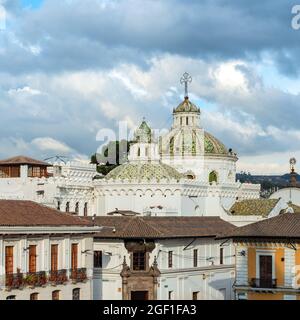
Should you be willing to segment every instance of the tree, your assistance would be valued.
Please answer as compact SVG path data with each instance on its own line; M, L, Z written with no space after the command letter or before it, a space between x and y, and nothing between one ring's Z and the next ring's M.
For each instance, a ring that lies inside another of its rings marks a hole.
M127 156L129 151L130 143L126 140L119 141L110 141L107 145L103 147L101 153L96 153L91 156L91 164L97 164L97 171L102 174L106 175L112 170L121 164L125 163L127 160Z

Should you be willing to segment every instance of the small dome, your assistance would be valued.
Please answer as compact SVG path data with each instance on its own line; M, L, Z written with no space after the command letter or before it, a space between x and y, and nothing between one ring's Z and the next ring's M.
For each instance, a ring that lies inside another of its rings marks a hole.
M224 144L221 142L216 138L214 136L207 132L205 132L204 135L204 142L205 146L204 146L206 155L207 154L221 154L228 155L228 151Z
M141 124L137 130L136 131L134 137L134 141L137 142L150 143L152 139L152 133L151 129L148 125L144 119Z
M127 163L119 166L109 172L105 178L107 180L130 180L128 181L137 180L146 180L150 181L150 180L154 179L158 181L163 180L180 180L184 176L175 169L165 164L159 162L157 163Z
M200 109L194 104L190 101L188 97L185 97L184 101L179 104L175 110L174 108L174 113L188 112L192 112L200 114Z

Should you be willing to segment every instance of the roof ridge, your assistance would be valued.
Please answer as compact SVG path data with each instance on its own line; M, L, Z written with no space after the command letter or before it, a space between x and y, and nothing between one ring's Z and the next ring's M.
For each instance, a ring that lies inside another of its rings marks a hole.
M161 231L147 222L145 221L144 217L136 217L143 221L143 223L147 224L146 225L154 230L160 234L163 234Z

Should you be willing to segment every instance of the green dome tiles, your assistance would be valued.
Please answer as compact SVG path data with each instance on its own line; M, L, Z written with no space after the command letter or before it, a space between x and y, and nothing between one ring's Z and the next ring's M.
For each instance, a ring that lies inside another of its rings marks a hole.
M221 154L228 155L228 151L224 144L221 142L216 138L214 136L207 132L205 132L204 135L204 143L205 153L208 154Z
M200 113L200 109L187 98L185 98L183 102L179 104L177 108L174 111L174 113L187 112L191 112Z
M158 181L163 180L180 180L184 176L175 169L165 164L161 163L126 163L116 168L109 172L105 178L107 180L130 180L128 181L136 180L140 181L144 180L149 181L154 180Z

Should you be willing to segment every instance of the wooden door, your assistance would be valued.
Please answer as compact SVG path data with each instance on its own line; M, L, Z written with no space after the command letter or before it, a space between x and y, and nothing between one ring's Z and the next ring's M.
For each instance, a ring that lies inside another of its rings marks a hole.
M71 268L72 270L76 270L78 267L78 244L72 244L71 257Z
M56 243L55 245L51 245L51 271L57 271L58 269L58 246Z
M131 300L148 300L148 291L131 291Z
M260 285L261 287L265 287L267 288L272 286L272 256L268 255L260 255L259 259L260 271Z
M14 269L13 260L13 246L6 246L5 249L5 273L8 274L13 274Z
M36 271L36 245L30 245L29 248L29 273L35 273Z

